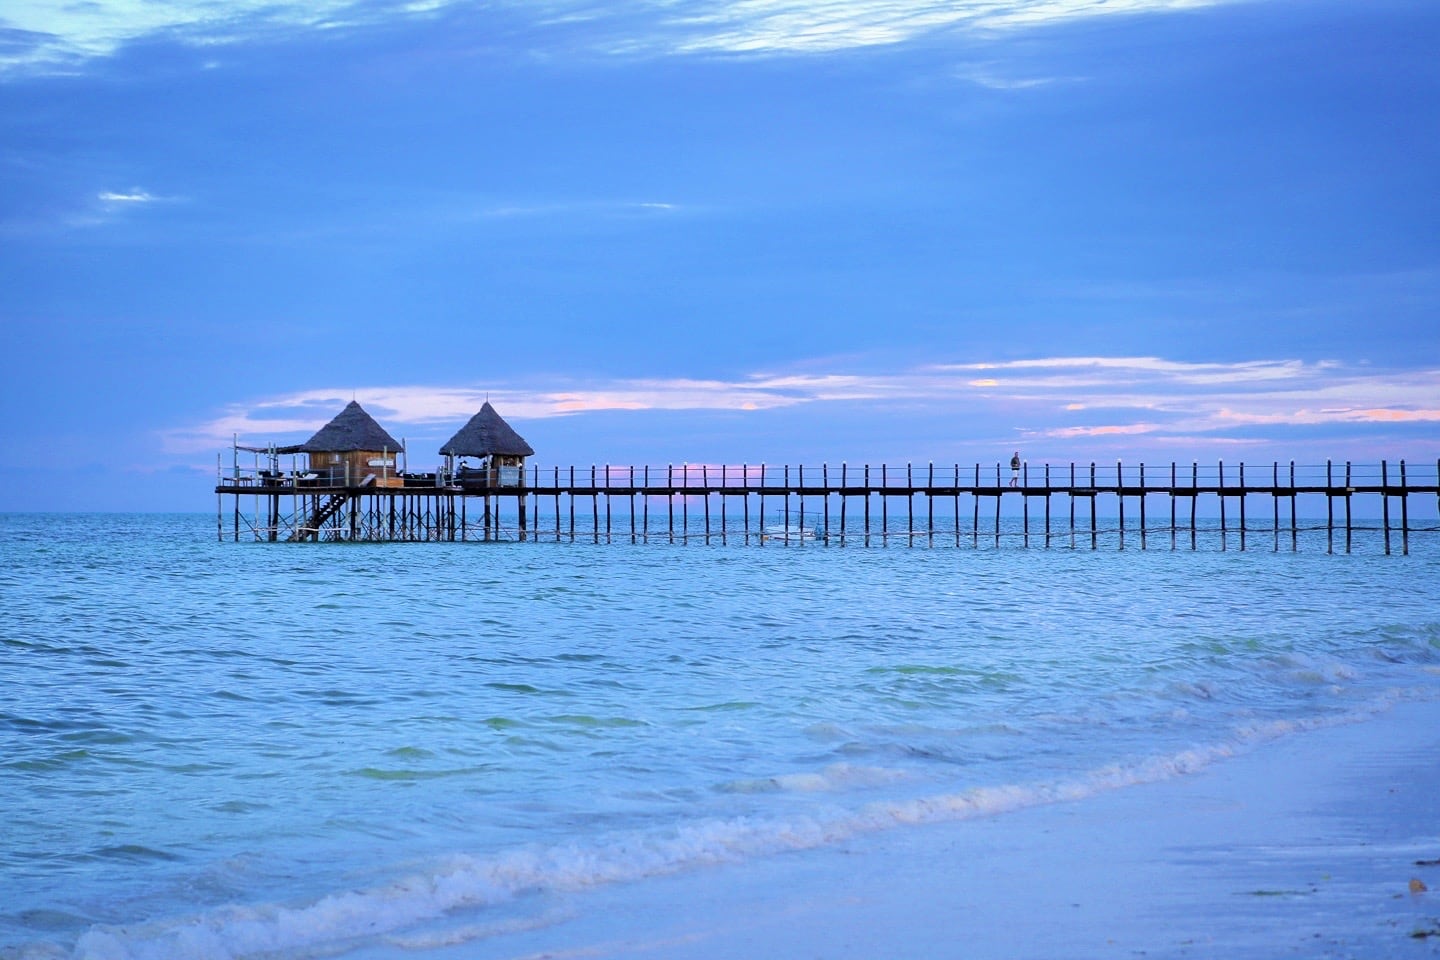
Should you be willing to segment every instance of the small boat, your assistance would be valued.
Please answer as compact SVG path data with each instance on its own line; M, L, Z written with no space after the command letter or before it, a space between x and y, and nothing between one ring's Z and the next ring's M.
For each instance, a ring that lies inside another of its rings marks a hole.
M761 535L762 541L769 540L784 542L797 542L812 541L821 539L818 529L805 527L794 524L779 524L765 527Z

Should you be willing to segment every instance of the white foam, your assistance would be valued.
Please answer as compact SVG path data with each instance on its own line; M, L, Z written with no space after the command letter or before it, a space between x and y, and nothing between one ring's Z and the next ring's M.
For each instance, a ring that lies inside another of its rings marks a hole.
M912 773L897 769L868 765L838 763L826 766L823 770L777 775L769 777L731 781L720 788L726 792L747 793L790 792L804 793L835 792L848 789L881 786L911 779Z
M454 912L498 904L524 891L581 889L836 843L862 834L922 824L992 816L1043 804L1079 800L1102 792L1192 774L1259 743L1309 729L1363 720L1389 707L1384 701L1367 709L1318 719L1259 721L1235 729L1230 740L1137 760L1104 765L1074 778L1041 783L984 785L925 797L869 803L855 811L836 808L810 816L785 818L745 817L689 822L668 829L622 835L605 842L516 849L489 856L454 856L426 871L374 888L334 893L307 904L232 906L196 916L133 926L95 927L80 938L72 955L87 960L142 960L180 958L228 960L271 955L298 956L335 953L379 939L397 946L421 948L467 942L550 921L540 920L464 923ZM816 774L773 778L784 789L831 789L843 783L877 783L903 776L896 771L840 764Z

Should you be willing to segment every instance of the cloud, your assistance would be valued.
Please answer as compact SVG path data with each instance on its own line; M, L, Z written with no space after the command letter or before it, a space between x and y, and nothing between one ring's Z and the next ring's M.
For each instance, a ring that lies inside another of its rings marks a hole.
M597 51L617 56L648 56L705 53L746 54L809 53L898 44L941 29L1011 30L1099 15L1158 12L1217 5L1241 0L703 0L621 0L598 8L588 0L498 0L492 10L525 17L537 28L584 30ZM427 0L405 3L366 3L353 0L311 0L276 3L272 0L221 0L200 4L176 0L109 0L105 3L57 3L52 0L9 0L0 30L0 69L63 70L90 59L107 56L129 42L161 34L196 46L214 46L281 31L323 30L432 17L467 7L463 0ZM1047 78L991 81L1011 89L1053 82Z
M300 440L329 420L353 396L383 422L397 429L457 428L488 399L509 418L521 421L605 412L722 411L761 415L766 411L806 406L835 406L837 418L862 403L872 408L927 409L944 415L1030 426L1005 428L1020 437L1066 440L1100 437L1141 437L1213 441L1240 428L1290 428L1330 425L1373 427L1440 422L1440 370L1390 370L1287 359L1199 363L1152 357L1063 357L1030 360L929 365L886 372L761 372L733 379L656 378L538 383L532 385L380 386L357 390L313 389L234 406L208 421L167 432L164 445L173 452L216 449L237 434L255 444ZM978 369L995 375L975 379Z
M97 199L103 203L110 204L139 204L156 202L158 198L139 188L133 188L128 192L102 191L97 195Z
M648 215L663 215L677 212L682 209L678 204L658 201L576 201L525 205L521 204L481 207L461 215L466 219L478 220L538 218L570 216L576 214L597 217L630 217Z
M732 0L727 3L677 4L668 25L678 33L672 42L678 52L764 53L769 52L820 52L850 48L897 44L940 29L1007 30L1106 14L1138 13L1217 5L1226 0ZM1050 80L1011 81L1039 85Z
M1074 83L1083 81L1087 78L1075 76L1065 76L1010 78L1002 77L986 71L969 70L958 74L961 78L984 88L999 91L1015 91L1036 89L1062 83Z

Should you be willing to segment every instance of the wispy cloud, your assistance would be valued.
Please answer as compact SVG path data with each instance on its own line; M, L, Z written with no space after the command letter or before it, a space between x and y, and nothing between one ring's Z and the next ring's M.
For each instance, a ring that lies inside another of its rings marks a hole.
M495 9L529 17L537 27L573 29L577 24L592 32L595 48L614 55L658 55L696 53L760 54L826 51L900 43L940 29L1009 30L1104 14L1159 12L1214 5L1240 0L718 0L620 0L601 9L586 0L500 0ZM198 46L223 44L278 30L333 30L341 27L434 16L464 5L463 0L428 0L405 3L364 3L353 0L307 0L303 3L266 0L217 0L201 4L172 0L109 0L105 3L56 3L49 0L10 0L0 24L12 41L0 49L0 67L45 69L109 55L126 43L146 36L167 35Z
M658 201L572 201L531 204L516 204L483 206L459 214L466 219L480 220L491 219L515 219L571 216L576 214L594 217L629 217L672 214L682 209L678 204Z
M1085 82L1086 77L1074 76L1009 77L998 74L990 69L968 68L957 73L959 78L990 90L1001 91L1020 91L1037 89L1056 85Z
M610 411L632 412L697 410L761 412L804 405L834 405L837 418L856 405L927 410L991 423L1019 438L1150 437L1201 443L1232 437L1237 429L1290 428L1330 424L1357 427L1440 422L1440 370L1384 370L1325 361L1274 360L1198 363L1151 357L1063 357L1030 360L929 365L888 372L769 372L732 379L661 378L517 385L393 386L355 390L315 389L235 406L210 420L166 434L166 447L176 452L215 448L237 434L254 442L294 439L318 428L354 396L384 422L400 428L460 425L488 398L508 417L525 420Z
M126 192L108 191L102 191L96 196L100 202L108 204L142 204L155 202L158 198L139 188L133 188Z
M139 186L126 189L104 189L74 196L64 206L26 217L11 218L0 222L0 236L22 238L52 235L72 230L81 230L101 227L124 219L147 207L177 202L182 198L155 194Z
M668 24L679 33L673 44L678 51L708 51L734 53L812 52L900 43L939 29L1007 30L1105 14L1148 12L1217 5L1227 0L732 0L728 3L677 4Z

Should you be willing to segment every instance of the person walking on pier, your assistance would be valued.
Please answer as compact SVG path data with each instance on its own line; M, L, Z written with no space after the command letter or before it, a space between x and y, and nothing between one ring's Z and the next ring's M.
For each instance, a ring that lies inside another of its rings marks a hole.
M1011 477L1009 487L1018 487L1020 476L1021 462L1019 453L1016 451L1010 460Z

